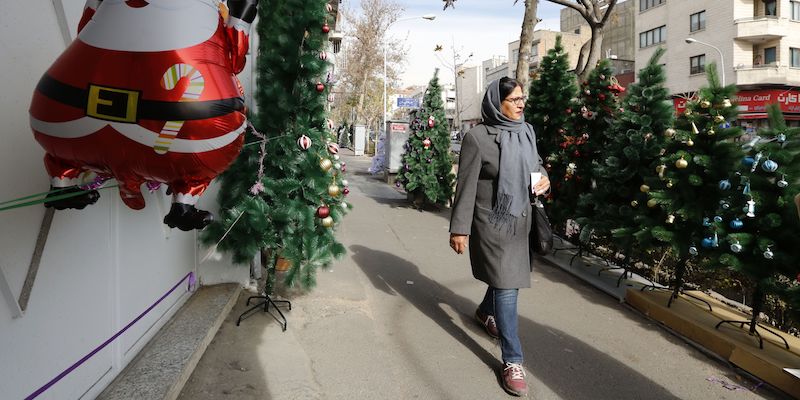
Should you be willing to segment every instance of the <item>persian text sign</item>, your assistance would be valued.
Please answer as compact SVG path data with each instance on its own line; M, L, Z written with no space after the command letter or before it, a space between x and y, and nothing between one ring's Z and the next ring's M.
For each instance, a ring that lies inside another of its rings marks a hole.
M419 108L419 100L415 98L410 98L398 97L397 100L397 107Z
M734 96L730 100L738 106L739 112L746 113L761 113L766 112L767 105L774 103L778 103L783 113L800 113L800 92L791 90L754 90L752 91L741 91ZM687 99L683 98L677 98L673 100L677 114L685 112Z

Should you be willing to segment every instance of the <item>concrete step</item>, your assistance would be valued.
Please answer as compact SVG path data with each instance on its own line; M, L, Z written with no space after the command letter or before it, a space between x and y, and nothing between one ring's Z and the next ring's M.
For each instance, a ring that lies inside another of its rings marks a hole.
M177 398L186 382L222 323L238 299L241 289L239 284L221 284L201 287L160 330L141 351L97 398L101 400L128 400L132 399L165 400L172 400Z

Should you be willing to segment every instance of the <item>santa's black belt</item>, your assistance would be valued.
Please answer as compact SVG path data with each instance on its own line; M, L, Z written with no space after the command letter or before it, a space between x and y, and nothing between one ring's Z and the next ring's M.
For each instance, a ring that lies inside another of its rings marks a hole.
M147 100L141 99L139 91L90 84L88 89L79 88L58 81L48 75L44 75L37 86L37 91L49 98L60 103L85 110L86 114L92 117L105 120L134 123L141 119L152 120L179 121L204 119L222 116L234 111L240 111L244 109L244 103L241 97L202 101L174 102Z

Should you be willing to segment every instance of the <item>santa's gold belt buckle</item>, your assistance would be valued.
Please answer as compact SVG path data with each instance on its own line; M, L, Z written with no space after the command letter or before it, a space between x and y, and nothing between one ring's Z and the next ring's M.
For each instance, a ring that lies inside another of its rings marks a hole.
M131 90L94 85L90 85L88 94L86 114L92 117L105 120L133 123L137 122L137 108L140 92Z

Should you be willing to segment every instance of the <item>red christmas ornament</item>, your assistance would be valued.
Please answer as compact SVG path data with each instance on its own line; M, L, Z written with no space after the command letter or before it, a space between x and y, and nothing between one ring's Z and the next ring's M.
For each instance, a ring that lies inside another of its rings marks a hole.
M318 218L325 218L329 216L330 214L330 208L324 205L317 208L316 214Z
M307 150L311 147L312 143L311 139L307 136L306 135L302 135L297 141L298 146L303 150Z
M599 99L602 101L604 101L606 98L605 94L602 94L602 93L598 95Z
M580 157L581 155L581 153L577 150L575 150L573 154L576 157Z
M423 145L425 149L428 149L431 145L431 140L429 138L425 138L422 142Z
M345 187L342 192L344 195L348 195L350 193L349 188Z
M568 108L565 110L567 114L571 114L572 113L572 109L570 108Z
M324 23L321 29L323 33L328 34L330 30L330 26L326 23Z
M435 124L435 117L432 115L431 115L428 120L428 126L429 128L433 128Z
M325 85L323 83L319 82L316 85L316 90L319 92L323 92L325 89Z

